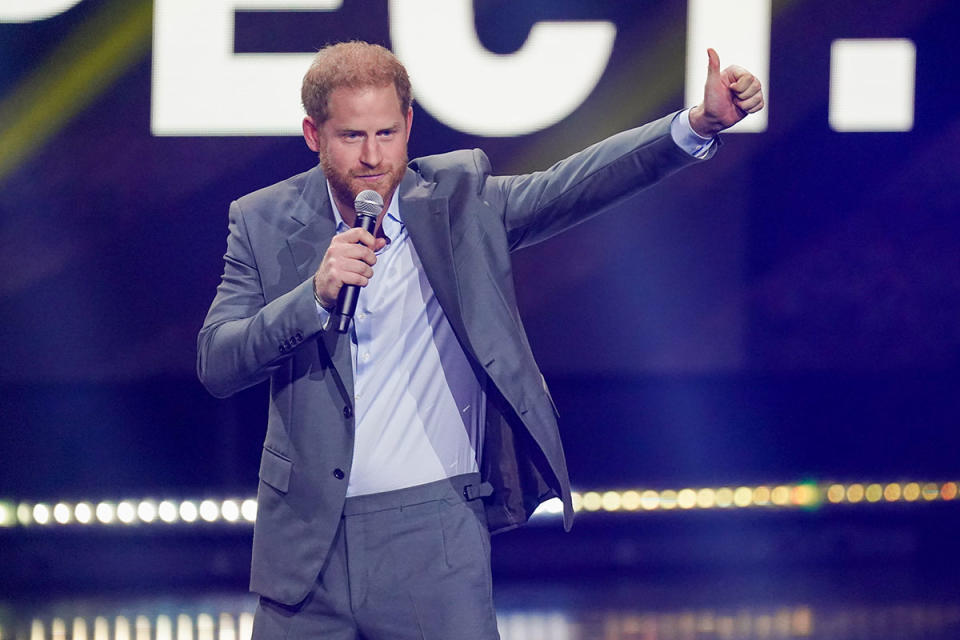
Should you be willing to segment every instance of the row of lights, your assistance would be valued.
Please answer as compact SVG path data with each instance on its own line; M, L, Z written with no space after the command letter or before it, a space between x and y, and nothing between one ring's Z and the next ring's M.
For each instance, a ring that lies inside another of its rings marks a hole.
M257 503L255 499L237 500L232 499L220 500L207 499L200 501L186 500L182 501L168 500L158 501L148 499L144 500L103 501L96 503L85 501L75 503L59 502L54 504L22 502L18 504L0 500L0 526L67 525L129 525L163 523L167 524L184 523L251 523L256 519Z
M634 512L639 511L743 508L754 507L777 508L816 508L825 504L845 504L876 503L952 501L958 499L958 482L933 482L824 484L808 483L710 488L687 488L679 490L642 490L573 492L572 499L575 512ZM538 513L554 515L562 513L562 505L559 500L552 500L540 506Z
M933 482L825 484L808 483L671 490L638 490L572 492L573 509L578 512L623 512L761 507L772 508L816 508L826 503L837 504L916 503L957 500L960 495L958 482ZM253 498L242 500L220 500L184 501L126 500L118 502L37 503L0 501L0 527L46 525L128 525L162 523L251 523L256 519L257 501ZM537 511L538 515L559 515L563 505L556 499L543 503Z
M547 638L554 640L572 640L590 628L603 629L604 638L650 638L686 640L694 637L782 639L821 637L872 637L879 634L885 637L944 637L942 632L955 629L960 619L960 605L921 606L913 604L893 604L876 607L818 611L806 605L763 610L716 611L711 609L670 613L610 610L590 613L591 622L561 612L502 613L497 616L497 626L504 640ZM24 628L6 628L0 623L0 640L24 639L35 640L205 640L249 640L252 635L254 614L248 610L240 613L159 615L76 617L33 618Z
M54 618L47 623L40 619L34 619L29 626L29 635L21 634L9 637L27 637L31 640L135 640L249 640L252 634L253 614L245 611L237 616L222 612L217 619L205 612L194 617L182 613L175 618L165 615L159 615L153 620L143 615L136 616L133 620L123 615L110 619L99 615L91 621L80 616L68 621L62 618ZM0 639L5 639L4 630L0 626Z

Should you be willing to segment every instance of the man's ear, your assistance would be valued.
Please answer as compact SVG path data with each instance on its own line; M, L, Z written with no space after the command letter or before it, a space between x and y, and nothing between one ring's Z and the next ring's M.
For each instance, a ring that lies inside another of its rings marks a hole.
M318 128L311 116L305 116L302 122L302 126L303 136L309 149L318 154L320 148L319 133Z
M408 144L409 139L411 132L412 123L413 115L413 111L412 106L408 108L408 112L406 116L406 140Z

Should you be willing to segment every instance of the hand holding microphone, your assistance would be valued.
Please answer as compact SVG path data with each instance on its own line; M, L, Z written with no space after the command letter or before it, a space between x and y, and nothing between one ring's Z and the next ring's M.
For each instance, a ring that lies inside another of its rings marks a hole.
M340 333L346 333L355 312L360 288L368 283L373 274L372 267L376 261L375 251L385 245L385 240L373 237L376 221L383 208L383 201L380 195L372 190L366 190L358 194L354 203L356 215L353 228L334 237L314 278L315 295L322 306L332 310L325 330L335 330Z

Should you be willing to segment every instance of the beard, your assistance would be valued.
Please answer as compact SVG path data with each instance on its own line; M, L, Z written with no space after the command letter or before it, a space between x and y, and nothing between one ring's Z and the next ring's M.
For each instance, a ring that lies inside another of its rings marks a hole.
M335 199L339 202L352 207L356 197L361 191L372 189L380 195L386 205L405 174L408 157L404 154L401 162L396 165L383 165L376 170L385 174L375 184L361 180L358 176L370 171L365 169L353 170L342 170L334 165L325 148L321 148L318 155L320 164L326 178L329 182Z

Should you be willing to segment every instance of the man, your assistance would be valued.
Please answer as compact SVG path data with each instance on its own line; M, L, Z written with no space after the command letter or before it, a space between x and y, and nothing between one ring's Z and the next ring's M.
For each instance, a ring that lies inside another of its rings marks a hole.
M709 75L702 105L607 139L537 174L494 177L482 151L460 151L406 162L412 122L411 92L405 69L388 50L353 41L321 49L303 80L304 137L320 166L232 202L224 274L198 340L198 373L207 388L220 398L264 380L270 380L269 422L262 456L250 588L261 595L254 626L254 638L481 639L498 638L491 591L489 533L521 526L541 501L560 496L567 529L573 520L569 483L552 400L534 360L518 314L510 265L510 252L564 230L677 169L715 153L714 135L764 105L758 80L738 66L721 71L716 53L709 50ZM344 284L362 286L353 326L345 335L324 328ZM385 203L373 233L355 227L354 197L368 188L377 192Z

